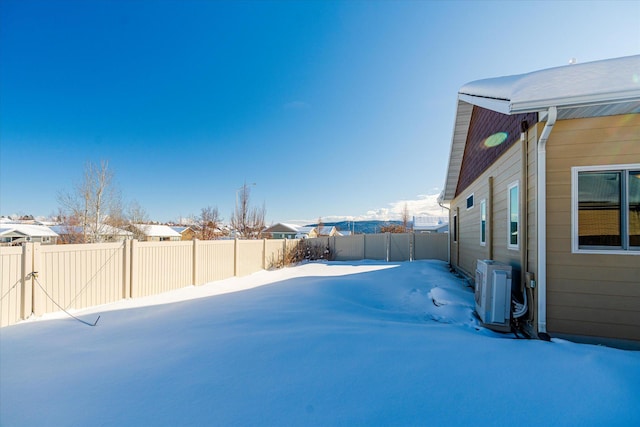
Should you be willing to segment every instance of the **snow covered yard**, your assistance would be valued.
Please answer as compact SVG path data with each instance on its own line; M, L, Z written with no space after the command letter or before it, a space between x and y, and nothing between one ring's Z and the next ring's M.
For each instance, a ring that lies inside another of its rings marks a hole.
M73 314L91 322L102 316L95 328L58 315L0 329L0 426L247 425L256 426L457 425L640 425L640 353L555 340L551 343L515 339L480 328L473 316L473 293L448 272L443 262L381 263L368 261L351 263L315 263L192 287L159 296L125 301Z

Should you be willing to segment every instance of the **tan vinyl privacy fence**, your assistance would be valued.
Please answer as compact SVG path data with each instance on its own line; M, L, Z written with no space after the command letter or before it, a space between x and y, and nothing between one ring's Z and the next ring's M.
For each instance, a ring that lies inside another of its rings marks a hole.
M26 243L21 247L0 247L0 326L8 326L31 316L64 310L78 309L114 302L122 299L153 295L192 285L199 285L236 276L243 276L265 269L277 268L286 264L285 256L297 247L299 240L240 240L173 242L139 242L134 240L116 243L64 245L42 245L38 243ZM328 258L340 261L369 259L389 261L405 261L417 259L434 259L447 260L447 234L379 234L316 238L304 241L306 245L320 246L327 254Z

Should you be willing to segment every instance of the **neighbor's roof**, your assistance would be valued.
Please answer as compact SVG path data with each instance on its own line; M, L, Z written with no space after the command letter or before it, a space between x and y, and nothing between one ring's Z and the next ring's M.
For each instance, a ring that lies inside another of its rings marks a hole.
M147 236L162 237L181 237L181 234L174 230L170 227L166 225L161 225L139 224L133 225L137 228Z
M552 106L558 107L559 119L570 118L562 115L563 110L576 110L580 107L581 111L573 111L571 118L598 115L605 115L592 108L582 111L585 107L610 106L615 105L622 110L609 111L606 115L640 112L640 55L635 55L580 64L562 66L523 74L479 80L465 84L459 91L459 99L472 104L505 114L514 114L543 111Z
M414 217L414 230L437 230L448 226L448 217L438 216L420 216L418 217Z
M25 224L18 224L4 223L2 228L0 230L0 235L9 234L13 232L17 232L26 236L37 237L43 237L47 236L52 237L56 237L59 235L49 228L49 227L41 225Z
M265 229L264 232L287 233L297 233L301 227L293 224L285 223L277 223Z
M132 236L134 233L118 228L114 227L110 225L101 223L98 227L98 234L105 236ZM61 224L48 227L59 235L76 234L82 234L84 231L82 226L76 225L69 225ZM87 227L91 230L92 230L92 227Z
M557 116L558 120L635 113L640 113L640 55L635 55L580 64L568 65L522 74L474 81L466 84L459 90L457 108L446 180L443 196L444 201L454 200L457 185L473 109L476 106L509 115L535 112L543 113L553 106L557 108Z

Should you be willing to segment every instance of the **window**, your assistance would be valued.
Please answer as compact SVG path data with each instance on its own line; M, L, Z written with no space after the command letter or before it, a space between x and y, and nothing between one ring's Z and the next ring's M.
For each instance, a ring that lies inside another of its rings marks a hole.
M480 203L480 244L483 246L487 245L486 244L486 223L487 219L486 204L486 200L482 200Z
M630 253L630 251L640 251L640 164L629 165L586 167L576 167L572 169L573 229L573 251L605 252L618 251L622 253Z
M471 194L471 195L467 197L466 202L467 209L470 209L474 207L474 194Z
M454 214L453 219L453 241L456 242L458 241L458 218L457 214Z
M508 249L519 249L519 186L517 182L515 182L508 187Z

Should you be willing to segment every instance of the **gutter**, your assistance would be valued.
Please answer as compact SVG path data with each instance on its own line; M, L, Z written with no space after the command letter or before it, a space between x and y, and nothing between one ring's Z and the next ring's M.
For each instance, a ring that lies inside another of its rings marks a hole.
M539 138L537 148L537 241L538 261L537 259L538 289L537 295L538 307L538 337L549 342L550 338L547 332L546 313L546 259L547 255L546 242L546 144L557 118L557 108L553 106L548 109L547 121Z

